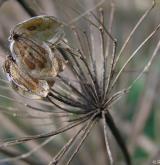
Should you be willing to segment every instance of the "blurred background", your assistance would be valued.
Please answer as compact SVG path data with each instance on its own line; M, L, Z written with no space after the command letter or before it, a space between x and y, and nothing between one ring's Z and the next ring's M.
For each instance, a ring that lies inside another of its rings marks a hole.
M118 127L131 154L131 158L134 165L150 165L159 162L160 164L160 131L159 133L160 125L160 51L159 51L157 56L148 72L146 72L140 80L138 80L130 92L115 104L111 112ZM26 99L14 92L9 86L9 84L2 70L3 63L7 55L10 54L8 38L11 30L16 24L31 17L30 16L19 0L0 0L0 142L5 139L16 138L48 132L55 129L63 124L61 118L53 117L47 112L39 112L26 107L25 104L30 104L37 107L50 110L53 108L51 104L46 103L42 101L38 101ZM115 15L113 23L113 35L118 39L118 49L119 51L126 38L142 15L152 4L152 0L117 0L115 3ZM106 156L104 144L104 140L101 123L93 130L93 131L74 160L72 164L79 165L106 165ZM53 0L21 0L27 4L29 8L39 14L43 14L52 15L61 20L66 24L68 24L74 20L75 23L79 21L77 18L78 16L71 13L71 17L67 19L65 13L71 12L71 8L67 8L66 2L75 9L77 1ZM0 163L2 165L46 165L57 152L74 133L74 129L63 134L56 136L51 142L40 148L33 154L23 160L18 160L5 163ZM127 67L117 83L116 89L121 89L134 80L136 76L143 68L154 50L157 43L160 38L160 31L151 39ZM123 53L123 57L120 61L118 65L120 68L130 55L137 47L153 30L160 22L160 1L157 0L157 5L144 21L137 30ZM22 154L32 150L40 144L44 140L38 140L6 148L12 153ZM125 165L121 151L110 133L109 141L115 162L115 165ZM107 27L109 12L110 14L110 0L105 0L107 1L100 6L104 8L105 14L105 22ZM88 6L84 9L81 5L81 15L87 10L93 8L99 1L89 0ZM0 155L0 159L4 158L8 155L5 151L1 150ZM72 40L72 38L68 38L68 40Z

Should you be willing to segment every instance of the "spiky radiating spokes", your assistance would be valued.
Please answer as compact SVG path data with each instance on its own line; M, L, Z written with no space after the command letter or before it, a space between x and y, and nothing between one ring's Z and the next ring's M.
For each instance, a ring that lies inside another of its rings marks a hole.
M70 30L74 33L75 40L78 44L75 50L66 40L62 40L54 45L48 45L52 52L54 49L60 53L67 62L67 66L62 74L56 76L55 86L49 87L50 91L49 91L45 101L51 103L57 111L53 114L66 119L62 122L67 122L68 124L58 129L58 130L47 133L18 139L11 141L3 142L0 147L5 148L14 145L40 139L47 138L40 146L41 147L50 141L54 136L71 129L79 127L77 132L74 135L49 163L50 164L59 164L64 156L68 154L68 151L72 149L76 140L80 140L75 149L69 158L67 164L70 164L90 132L92 127L103 118L104 133L107 151L109 156L110 164L113 164L113 160L107 136L106 128L108 125L124 155L126 164L131 165L130 157L122 138L115 124L109 111L112 105L122 96L129 91L137 79L140 78L144 71L148 69L153 59L157 54L160 44L158 44L148 63L132 84L125 89L117 91L113 90L123 70L141 48L156 34L159 29L159 24L148 36L131 55L127 61L117 74L116 68L121 54L138 27L151 11L155 5L155 3L145 13L140 19L127 38L119 53L117 50L117 40L112 35L112 26L115 7L112 0L109 29L105 26L104 12L102 8L98 9L95 11L91 11L89 16L85 16L83 20L87 23L86 27L88 28L85 32L83 28L79 28L75 25ZM15 158L16 160L21 159L27 155L30 155L36 151L36 149L31 152ZM27 104L24 106L39 111L46 111ZM49 55L48 49L43 45L41 45L44 51ZM97 39L99 41L99 45L94 43ZM33 44L29 39L27 42ZM76 14L80 11L75 10ZM37 45L34 45L37 51ZM70 76L66 77L68 72ZM36 56L41 55L41 52ZM51 110L47 111L51 113Z

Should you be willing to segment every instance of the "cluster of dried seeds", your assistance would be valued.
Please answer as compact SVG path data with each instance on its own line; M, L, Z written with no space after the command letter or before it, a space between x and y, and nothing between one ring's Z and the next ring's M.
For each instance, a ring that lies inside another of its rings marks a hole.
M37 99L44 97L46 97L48 93L51 86L53 86L55 80L54 80L57 75L65 69L66 61L60 56L60 52L57 50L55 45L59 43L62 39L64 35L61 28L62 24L55 19L54 17L50 16L37 16L23 22L17 25L11 30L11 34L9 38L11 55L7 57L5 61L4 68L5 72L7 73L13 89L26 97Z

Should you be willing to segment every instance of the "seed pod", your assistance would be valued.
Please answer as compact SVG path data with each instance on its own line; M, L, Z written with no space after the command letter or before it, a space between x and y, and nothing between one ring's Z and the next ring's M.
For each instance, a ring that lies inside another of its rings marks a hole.
M26 73L19 69L15 62L16 61L13 61L12 57L7 57L7 59L5 60L3 68L7 75L13 89L20 94L26 97L35 99L39 99L47 96L48 92L49 92L49 88L50 88L47 82L48 81L36 79L30 76Z
M16 34L17 35L23 35L23 36L31 39L35 41L40 43L45 42L50 42L48 41L52 40L52 43L56 42L62 38L63 38L64 34L62 27L63 27L63 24L57 20L57 19L52 16L51 16L41 15L43 16L39 16L33 17L25 21L18 24L12 29L10 33L10 37L9 39L10 41L14 40Z
M13 42L11 46L11 51L12 55L15 60L18 67L25 72L34 78L38 79L49 80L47 79L53 80L59 73L63 71L65 67L67 62L62 58L62 56L59 51L55 48L51 50L49 46L47 44L43 44L43 46L40 46L35 43L33 43L28 40L23 41L23 43L20 39L20 41Z
M12 56L16 62L17 66L23 71L25 72L32 77L37 79L46 80L54 80L57 75L64 70L64 69L66 62L62 57L61 53L57 53L56 49L53 50L50 46L56 46L55 42L62 40L62 23L58 22L54 17L50 16L37 16L39 17L34 17L15 26L11 32L10 39L10 48ZM56 34L60 34L61 33L60 37Z

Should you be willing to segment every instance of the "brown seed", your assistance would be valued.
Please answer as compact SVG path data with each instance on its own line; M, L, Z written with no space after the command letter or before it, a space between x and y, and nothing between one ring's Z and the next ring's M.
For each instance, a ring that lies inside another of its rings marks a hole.
M21 94L24 94L25 96L29 95L29 96L33 95L34 97L37 96L36 98L39 98L46 97L49 91L49 86L47 82L48 81L43 80L39 80L34 78L30 76L26 73L19 69L15 62L9 57L5 60L4 67L3 65L4 70L8 76L10 81L13 88L17 92Z

